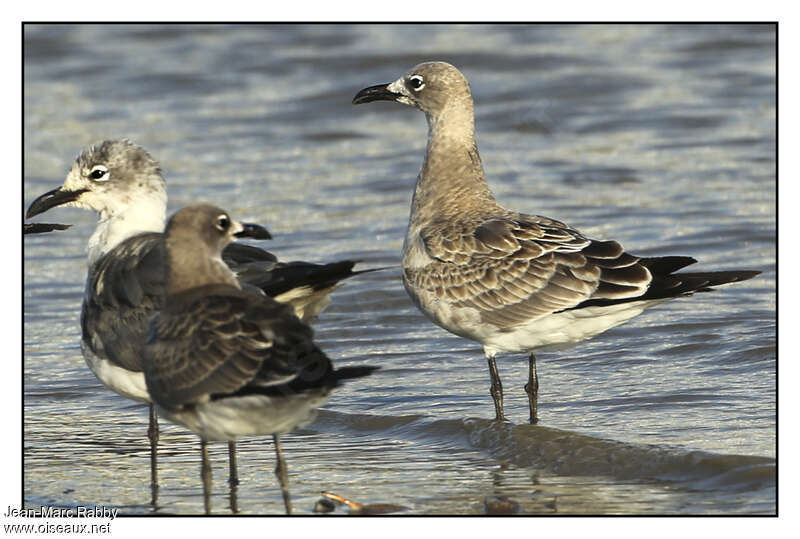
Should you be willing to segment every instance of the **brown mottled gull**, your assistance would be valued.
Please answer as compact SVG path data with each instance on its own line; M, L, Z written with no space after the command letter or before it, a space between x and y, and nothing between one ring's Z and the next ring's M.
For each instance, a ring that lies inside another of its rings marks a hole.
M753 278L759 271L731 271L688 273L673 273L697 261L685 256L642 258L627 254L617 241L593 241L565 223L545 217L508 210L497 203L487 183L475 141L473 101L468 82L459 70L446 62L428 62L417 65L393 83L367 87L356 94L353 104L382 100L395 101L423 110L429 125L427 149L414 193L409 224L403 251L403 282L414 303L435 323L453 333L481 343L489 365L496 418L504 420L502 387L494 358L499 351L529 353L528 392L531 424L537 422L538 379L534 351L579 342L627 321L649 307L669 299L708 290L717 285Z

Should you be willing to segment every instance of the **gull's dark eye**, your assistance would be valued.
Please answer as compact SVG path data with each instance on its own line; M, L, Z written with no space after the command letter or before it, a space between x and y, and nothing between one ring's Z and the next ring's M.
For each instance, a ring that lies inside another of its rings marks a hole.
M409 78L409 85L413 90L418 91L424 88L425 85L423 77L419 75L414 75Z
M108 170L106 166L100 165L96 165L90 170L89 177L93 180L98 181L107 179Z
M224 232L229 228L230 224L230 220L228 216L222 213L217 219L216 226L220 231Z

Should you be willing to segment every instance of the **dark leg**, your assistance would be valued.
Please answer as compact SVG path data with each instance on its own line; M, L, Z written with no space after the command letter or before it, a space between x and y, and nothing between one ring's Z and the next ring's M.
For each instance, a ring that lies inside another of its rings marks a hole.
M229 474L230 496L230 505L232 513L238 513L238 506L237 485L239 484L238 475L238 471L236 449L236 444L233 440L228 442L229 458Z
M529 356L529 375L528 382L524 387L529 399L530 419L530 424L536 424L538 421L537 411L538 391L539 386L535 355L532 352Z
M229 457L229 482L231 486L237 486L239 483L237 465L236 447L236 443L232 441L228 441Z
M201 439L201 454L202 458L201 471L201 475L203 484L204 502L205 513L210 515L211 511L210 495L211 487L212 472L208 457L207 443L205 439Z
M154 507L157 503L158 487L157 460L157 445L159 438L159 431L155 405L150 403L149 410L149 425L147 434L150 441L151 471L151 503Z
M239 512L238 505L238 488L236 485L230 484L230 497L229 499L230 503L230 507L232 514L236 514Z
M502 386L497 369L494 356L487 357L491 379L491 384L490 393L493 398L496 414L496 420L500 421L504 421L503 404L503 391Z
M286 512L286 514L292 514L290 496L288 488L288 474L287 469L280 445L278 435L274 433L273 438L275 446L277 462L275 470L275 473L279 480L281 486Z

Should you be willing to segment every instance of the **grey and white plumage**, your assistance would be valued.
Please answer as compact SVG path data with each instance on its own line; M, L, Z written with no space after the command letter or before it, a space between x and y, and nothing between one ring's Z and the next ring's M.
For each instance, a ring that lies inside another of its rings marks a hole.
M137 349L145 336L147 320L159 307L164 291L163 266L164 260L163 231L166 214L166 187L157 162L142 148L126 140L113 140L94 145L84 150L76 159L62 187L41 195L31 204L27 214L29 218L57 206L74 206L95 211L99 214L98 226L88 242L89 268L81 319L83 344L90 366L105 385L126 396L147 402ZM293 306L297 315L308 322L330 302L328 295L342 279L361 273L352 269L356 262L347 260L328 264L315 264L300 262L279 262L275 256L254 246L231 244L222 255L230 266L241 271L242 280Z
M163 291L163 250L158 247L166 216L166 190L159 166L146 151L126 140L102 142L85 149L76 158L62 186L38 197L28 208L27 219L58 206L73 206L98 212L98 224L88 243L88 271L81 313L82 349L88 365L105 386L124 396L143 402L150 402L145 386L138 350L144 341L147 321L161 302Z
M558 347L589 338L626 321L651 306L672 298L708 290L714 286L754 277L758 271L673 273L697 261L689 257L640 258L627 253L617 241L594 241L563 222L541 216L524 214L506 209L498 204L488 186L475 140L473 102L468 82L458 69L444 62L428 62L417 65L393 83L367 87L356 94L353 104L382 100L395 101L416 107L425 113L429 128L426 154L416 184L403 252L403 282L414 303L435 323L458 335L480 342L489 361L497 417L502 419L502 389L493 359L498 352L530 352L532 371L527 388L531 400L531 422L536 422L535 389L538 385L533 351L551 347Z
M243 290L235 275L221 259L222 249L242 227L216 206L201 204L187 207L176 213L168 222L165 233L167 292L163 307L152 319L143 357L147 389L163 415L197 433L204 441L219 440L235 441L238 436L273 434L278 445L277 436L309 422L314 418L317 407L325 402L333 389L344 379L366 376L375 369L368 367L356 367L334 370L330 360L313 342L311 328L298 319L291 308L252 290ZM285 490L287 513L291 510Z
M89 265L81 314L82 351L87 364L102 383L122 396L146 403L151 402L144 379L140 349L145 340L148 320L161 306L165 292L163 231L166 217L166 186L158 164L147 151L127 140L108 140L84 149L76 159L62 186L42 195L32 202L27 213L27 219L58 206L74 206L98 212L98 224L88 243ZM223 254L225 261L242 272L241 280L291 305L303 320L310 320L331 301L328 296L340 280L361 273L352 271L355 262L346 260L329 264L280 263L274 255L256 247L235 243L228 246ZM151 444L154 457L158 428L151 408ZM304 264L304 272L296 272L293 264ZM152 477L155 484L155 463Z

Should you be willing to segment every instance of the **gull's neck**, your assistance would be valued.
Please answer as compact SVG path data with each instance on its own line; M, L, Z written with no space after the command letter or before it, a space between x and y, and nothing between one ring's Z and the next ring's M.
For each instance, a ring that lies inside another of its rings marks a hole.
M153 193L127 202L124 206L107 207L100 211L100 216L97 226L88 243L88 260L90 266L100 258L126 239L141 233L150 232L163 232L166 220L166 193Z
M198 246L196 241L192 241L192 238L173 238L167 237L167 297L198 287L219 284L226 284L237 288L241 287L235 275L222 259L220 253L211 253L205 250L204 246Z
M437 220L445 220L457 218L472 209L489 208L497 204L486 181L474 134L474 122L471 98L464 102L451 104L435 116L426 113L429 129L426 155L418 178L412 203L411 220L412 225Z

